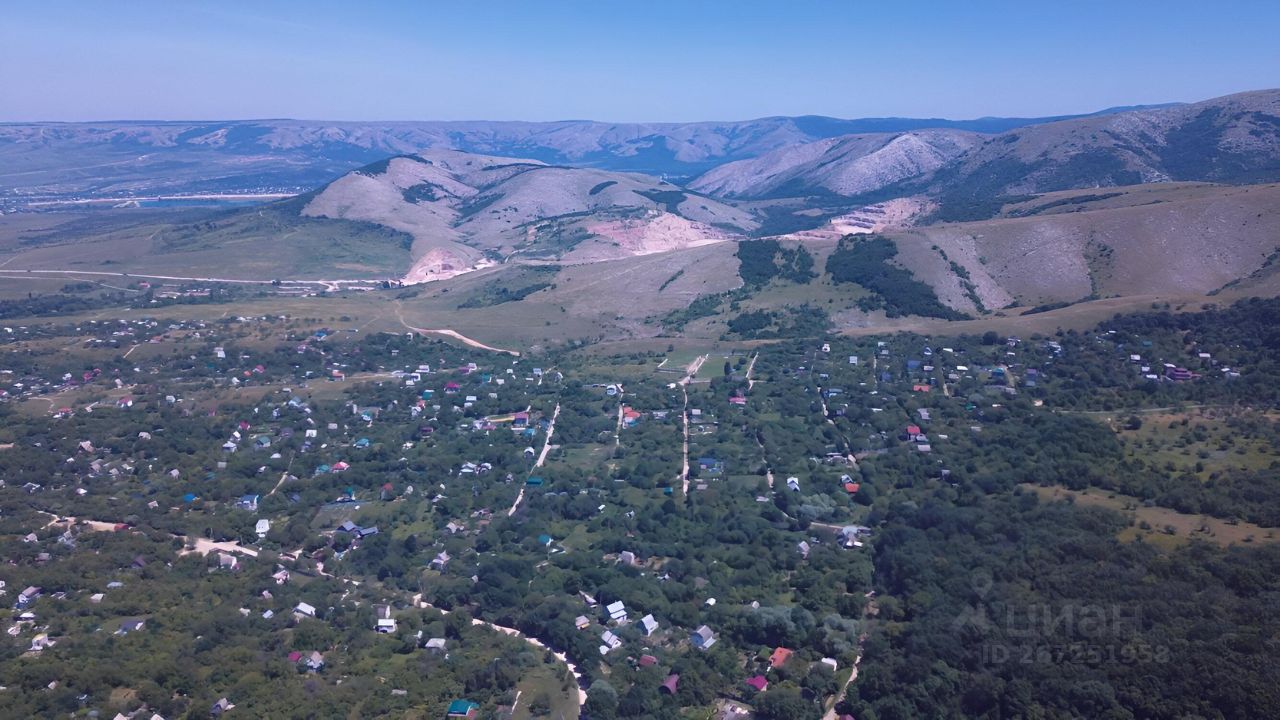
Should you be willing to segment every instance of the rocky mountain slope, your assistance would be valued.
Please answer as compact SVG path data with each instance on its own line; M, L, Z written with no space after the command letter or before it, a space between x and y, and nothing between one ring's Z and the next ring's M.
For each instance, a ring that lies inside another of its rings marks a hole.
M1129 112L1107 117L1070 120L1007 132L991 138L934 175L928 191L941 198L943 219L967 219L987 215L996 201L1050 191L1173 181L1203 181L1235 184L1280 181L1280 89L1233 95L1183 106Z
M1015 207L1006 217L973 222L939 224L887 232L901 250L897 260L935 288L940 299L953 308L974 315L1012 305L1025 307L1103 297L1189 293L1205 294L1241 282L1273 265L1280 250L1280 185L1228 186L1205 184L1168 183L1114 188L1104 194L1092 189L1051 193Z
M969 132L953 130L922 130L891 134L847 135L777 150L755 158L723 165L697 178L689 186L695 190L725 197L764 197L802 193L826 193L853 197L873 192L902 182L927 176L980 144L984 136Z
M374 223L412 235L414 265L404 277L409 283L440 279L519 255L519 259L579 262L647 254L726 240L749 232L757 223L746 212L644 175L545 165L539 162L473 154L447 150L430 150L419 155L398 157L351 172L306 198L301 215Z
M990 217L1008 200L1049 191L1172 181L1204 181L1239 184L1280 180L1280 90L1265 90L1222 97L1188 105L1137 109L1113 114L1038 124L984 137L946 131L913 132L889 136L851 136L828 139L721 166L694 180L690 187L745 198L835 194L855 198L875 193L891 196L927 195L938 200L937 220L963 220Z

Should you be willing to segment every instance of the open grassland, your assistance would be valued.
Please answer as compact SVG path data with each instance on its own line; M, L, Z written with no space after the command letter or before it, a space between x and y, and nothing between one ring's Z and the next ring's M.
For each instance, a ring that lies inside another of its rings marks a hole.
M200 210L190 211L107 210L95 212L34 216L22 215L0 218L0 261L5 269L73 270L242 279L331 279L400 277L410 264L409 236L367 223L302 218L289 210L289 204L270 204L253 211Z
M1043 501L1063 501L1085 506L1099 507L1122 513L1131 519L1131 525L1120 532L1117 537L1122 540L1147 542L1160 547L1170 548L1198 540L1221 546L1276 542L1277 530L1242 521L1227 521L1207 516L1180 513L1168 508L1145 504L1140 499L1100 489L1077 491L1055 486L1047 487L1024 483L1021 488L1036 493Z
M1277 423L1280 416L1273 412L1266 413L1228 408L1200 408L1183 412L1164 412L1139 415L1140 426L1126 418L1112 419L1110 423L1119 428L1127 455L1131 458L1140 458L1170 472L1192 472L1205 481L1217 473L1232 471L1255 471L1268 469L1280 462L1280 428Z

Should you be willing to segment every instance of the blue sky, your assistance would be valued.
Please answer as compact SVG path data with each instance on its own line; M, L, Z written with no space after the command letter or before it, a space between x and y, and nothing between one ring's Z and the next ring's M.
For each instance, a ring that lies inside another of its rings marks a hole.
M662 121L727 120L779 115L974 117L986 115L1035 116L1084 112L1116 105L1196 100L1238 91L1280 86L1280 3L1250 0L1204 1L930 2L660 0L339 2L320 0L66 2L13 0L0 13L0 121L44 120L297 118L366 120L445 119Z

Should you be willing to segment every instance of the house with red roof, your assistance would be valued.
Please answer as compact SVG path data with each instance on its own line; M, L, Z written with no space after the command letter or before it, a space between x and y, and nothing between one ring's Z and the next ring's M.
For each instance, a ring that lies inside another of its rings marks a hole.
M763 675L756 675L746 680L744 683L753 688L758 692L764 692L768 686L768 681Z
M770 668L775 669L786 663L793 654L793 650L783 647L777 647L770 656L769 660Z

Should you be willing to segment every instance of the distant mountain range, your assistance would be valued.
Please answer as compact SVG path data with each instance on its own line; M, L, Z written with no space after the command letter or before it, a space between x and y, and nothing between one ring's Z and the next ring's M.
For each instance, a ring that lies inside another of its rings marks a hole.
M841 136L783 148L753 158L721 165L689 183L692 189L728 197L753 199L833 195L865 200L914 195L930 196L940 204L935 220L981 219L995 215L1004 201L1050 191L1170 181L1203 181L1235 184L1280 181L1280 91L1268 90L1233 95L1193 104L1140 109L1024 126L995 135L982 135L951 129Z
M659 123L610 123L591 121L531 122L341 122L278 120L172 122L123 121L119 122L0 124L0 208L34 200L172 193L309 190L345 172L392 155L411 154L431 148L537 160L547 163L646 173L680 182L724 163L749 158L796 145L850 134L896 133L933 129L994 133L1066 118L982 118L974 120L891 118L842 119L802 115L731 122ZM1115 108L1080 117L1104 116L1132 109Z

